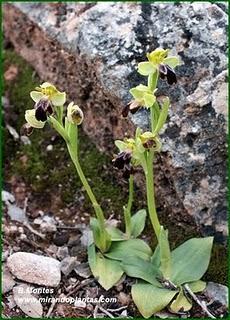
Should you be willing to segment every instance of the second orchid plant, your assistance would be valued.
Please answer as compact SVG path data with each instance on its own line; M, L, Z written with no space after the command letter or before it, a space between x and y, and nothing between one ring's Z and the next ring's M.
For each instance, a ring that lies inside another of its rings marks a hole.
M139 128L136 129L135 137L114 141L120 152L113 160L113 165L123 172L123 177L129 180L129 197L127 203L123 208L124 214L125 230L121 230L108 224L104 213L93 192L82 170L79 159L78 128L84 118L82 110L72 102L67 107L67 111L65 115L66 94L57 90L55 86L46 82L29 94L35 103L35 108L26 111L25 118L27 122L22 129L22 134L31 134L34 128L42 129L46 123L52 126L65 141L70 157L74 164L78 175L90 199L95 212L95 217L91 217L90 224L93 235L93 243L89 244L88 251L88 260L92 273L99 283L107 290L116 284L124 273L138 280L132 287L132 296L135 304L143 317L148 318L158 311L168 306L172 312L189 311L192 306L192 298L194 293L203 291L206 283L200 280L208 268L211 252L213 237L194 238L187 241L172 251L168 240L168 232L160 223L156 209L154 191L154 176L153 163L156 153L161 150L160 132L167 119L170 101L166 96L163 101L156 97L158 80L167 80L169 85L175 84L177 80L174 68L180 64L178 57L169 55L169 51L159 48L146 55L148 60L138 64L138 72L147 78L147 84L140 84L130 90L133 100L124 108L122 113L123 117L127 117L129 112L134 113L141 108L147 108L150 112L151 125L149 131L144 131ZM145 208L132 215L132 205L134 189L133 178L136 166L141 166L144 172L146 184L148 215L158 242L157 247L153 250L145 241L136 238L144 231L147 214Z

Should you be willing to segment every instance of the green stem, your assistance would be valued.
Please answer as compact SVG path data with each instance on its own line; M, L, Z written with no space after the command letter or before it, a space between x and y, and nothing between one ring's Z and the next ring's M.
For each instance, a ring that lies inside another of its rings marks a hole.
M129 182L129 197L127 205L127 207L124 207L124 213L125 221L126 233L129 238L131 235L131 211L133 200L133 196L134 182L133 175L130 175Z
M67 142L67 147L71 158L74 164L80 179L87 193L95 211L97 217L101 226L104 227L105 223L105 220L103 212L95 197L93 192L84 174L79 161L78 156L78 147L77 149L78 141L78 128L77 126L73 124L69 124L68 129L68 133L70 140L68 144Z
M145 173L146 180L147 196L148 209L150 217L151 222L157 238L159 241L160 229L160 225L157 214L156 209L155 201L154 186L154 181L153 162L154 155L153 151L149 151L148 155L147 156L147 170Z
M153 74L150 74L148 77L148 86L151 91L154 91L156 88L158 80L159 74L158 70L155 70L157 71ZM150 109L151 117L150 115L151 123L151 129L153 133L156 125L157 116L156 113L157 110L155 110L155 102Z
M148 86L151 91L154 91L156 88L158 80L159 73L157 69L156 72L152 74L151 73L148 77Z
M97 217L101 225L105 226L104 225L105 220L103 212L95 197L87 180L83 172L77 156L76 155L75 151L72 147L71 144L67 144L67 147L71 158L74 164L80 179L91 201L95 211Z

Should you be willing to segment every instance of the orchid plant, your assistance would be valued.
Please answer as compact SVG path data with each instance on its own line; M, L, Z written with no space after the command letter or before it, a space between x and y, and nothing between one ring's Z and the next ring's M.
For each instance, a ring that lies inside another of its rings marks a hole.
M137 128L134 137L114 141L120 153L113 159L113 165L123 173L123 177L129 181L129 195L127 204L123 206L125 227L124 231L108 224L105 215L92 190L82 170L79 158L78 127L84 119L83 111L73 102L69 103L65 114L66 94L57 90L52 84L46 82L29 94L35 103L34 109L25 111L26 124L22 128L22 134L31 134L34 128L42 129L46 123L52 126L65 141L70 157L74 164L78 175L91 202L95 212L95 217L91 217L90 224L93 235L93 243L89 244L88 251L88 260L92 273L99 283L107 290L117 283L124 273L129 276L137 279L131 291L134 302L143 317L148 318L167 306L172 312L189 311L192 306L191 296L197 292L203 291L206 283L200 280L208 268L211 253L213 238L194 238L187 241L172 251L168 240L168 232L160 223L156 209L154 191L154 176L153 163L156 153L161 151L160 132L166 122L171 102L167 96L162 101L157 96L157 86L159 80L167 80L169 85L176 84L177 78L174 70L180 63L179 58L175 56L169 56L169 51L159 48L146 55L148 61L138 63L138 72L142 75L147 77L147 85L141 84L129 90L133 99L122 111L123 117L127 117L129 113L135 113L141 108L147 108L150 112L151 126L147 131ZM145 208L132 215L132 205L134 194L134 175L136 166L142 167L145 177L146 184L148 213L158 244L154 251L145 241L137 238L143 231L145 226L147 213Z

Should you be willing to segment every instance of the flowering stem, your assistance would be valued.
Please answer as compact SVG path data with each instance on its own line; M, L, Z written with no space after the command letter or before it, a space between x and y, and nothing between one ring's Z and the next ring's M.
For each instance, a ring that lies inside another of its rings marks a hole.
M72 149L71 145L67 145L70 156L75 166L80 179L91 201L95 211L97 217L102 227L104 225L105 220L103 212L95 197L87 180L83 172L78 159L76 156L75 152L72 151Z
M147 197L148 209L150 217L151 222L157 238L159 241L160 229L160 225L158 217L156 210L155 198L154 189L154 176L153 165L154 153L151 149L147 154L146 160L147 170L145 170L146 183L147 193ZM150 74L148 78L148 87L149 87L151 91L154 91L156 88L159 74L157 70L154 74ZM151 124L151 129L153 133L156 123L156 113L155 104L152 104L154 105L150 108L151 116L150 114Z
M49 121L54 128L63 138L66 142L69 154L74 164L80 179L91 201L97 217L102 228L105 228L105 220L103 212L95 197L89 184L82 170L78 157L78 126L67 122L67 119L65 119L65 129L63 126L59 121L54 118L55 117L50 116Z
M154 179L153 164L154 152L150 150L147 155L147 171L145 171L146 183L147 193L147 197L148 209L150 217L151 222L157 238L159 241L160 229L160 225L157 214L156 209L155 201L154 188Z
M124 213L125 221L126 233L129 238L131 234L131 211L133 200L133 196L134 182L133 175L130 175L129 182L129 197L127 205L127 207L124 207Z

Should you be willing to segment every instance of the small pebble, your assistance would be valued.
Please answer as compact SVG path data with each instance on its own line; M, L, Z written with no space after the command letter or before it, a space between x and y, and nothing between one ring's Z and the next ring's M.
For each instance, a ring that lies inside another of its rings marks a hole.
M128 305L130 302L130 297L129 295L124 293L125 292L120 292L118 296L118 299L122 305Z
M86 302L76 299L74 305L76 308L86 308Z
M14 234L18 232L18 227L15 225L9 227L9 232L10 234Z
M18 226L18 232L21 234L25 233L24 232L24 228L20 226L19 228Z
M56 255L59 260L63 260L65 258L69 256L69 250L67 246L63 246L65 247L59 247L56 253Z
M28 238L27 237L26 234L20 234L20 238L19 236L20 240L24 240Z
M69 238L69 233L65 232L57 232L54 236L53 240L54 244L60 247L61 246L62 246L68 242Z
M61 266L60 266L62 273L66 276L68 275L73 271L77 264L79 264L79 263L75 257L67 257L61 261Z
M47 146L46 149L48 152L53 150L53 144L52 146L51 144Z

